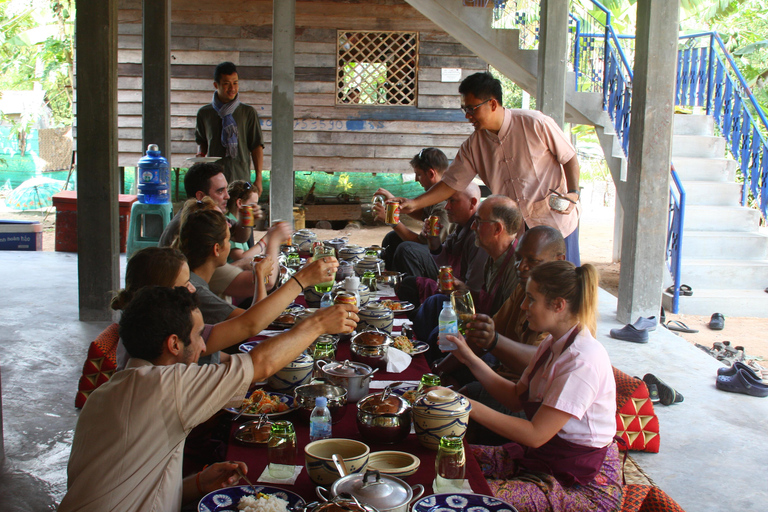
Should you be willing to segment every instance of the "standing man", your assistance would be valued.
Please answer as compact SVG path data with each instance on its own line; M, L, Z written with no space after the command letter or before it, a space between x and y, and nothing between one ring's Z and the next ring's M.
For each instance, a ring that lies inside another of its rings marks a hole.
M228 183L238 180L251 182L261 196L262 192L263 138L258 116L254 108L246 104L240 102L237 66L230 62L223 62L216 67L214 75L214 84L215 90L211 104L203 106L197 113L196 130L196 141L198 145L197 156L223 157L219 162L224 167L224 175ZM255 179L251 181L251 159L255 170Z
M579 165L574 148L554 120L538 111L505 109L502 105L502 90L500 82L487 72L470 75L460 83L461 107L475 131L462 145L456 157L443 176L441 182L413 200L402 199L401 212L406 213L446 199L457 190L462 190L477 174L493 193L505 195L516 201L522 213L526 228L545 225L558 229L566 239L566 259L580 266L578 242L579 202ZM553 210L548 204L552 189L569 200L571 204L563 211Z

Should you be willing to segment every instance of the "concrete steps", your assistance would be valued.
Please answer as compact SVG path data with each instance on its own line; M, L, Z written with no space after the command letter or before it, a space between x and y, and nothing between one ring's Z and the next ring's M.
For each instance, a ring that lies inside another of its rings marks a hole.
M700 181L723 182L734 182L737 168L737 163L734 159L720 157L714 158L674 157L672 162L676 171L682 180L686 182Z
M704 231L724 231L753 232L757 229L760 217L760 211L740 206L723 206L703 204L686 205L684 224L685 230ZM684 181L684 186L687 192L687 187Z
M714 290L739 289L751 289L756 285L764 288L768 287L768 261L764 260L724 259L717 260L709 259L683 258L682 265L685 270L684 277L684 283L690 286L695 290L703 289Z
M754 317L765 318L768 314L768 293L762 290L724 289L699 289L693 288L693 296L679 296L679 312L692 315L709 316L713 313L718 312L728 317ZM665 309L672 310L672 296L664 291L662 303Z
M732 260L736 259L761 260L768 258L768 237L759 233L742 231L705 231L685 230L683 235L682 258L690 258L714 260ZM686 269L683 265L682 278L685 281Z

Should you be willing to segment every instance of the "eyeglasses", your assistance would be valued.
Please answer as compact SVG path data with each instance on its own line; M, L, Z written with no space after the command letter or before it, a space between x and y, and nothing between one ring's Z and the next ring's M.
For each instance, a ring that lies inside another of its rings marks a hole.
M484 223L500 223L500 221L496 220L482 220L478 218L475 218L472 225L478 225Z
M490 99L486 100L479 104L474 106L465 106L459 108L466 114L468 114L473 115L476 109L488 102L494 98L488 98Z

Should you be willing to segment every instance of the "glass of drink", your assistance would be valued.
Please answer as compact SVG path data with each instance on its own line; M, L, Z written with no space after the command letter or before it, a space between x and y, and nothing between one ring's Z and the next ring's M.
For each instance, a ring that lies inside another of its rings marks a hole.
M456 290L451 293L451 301L458 320L458 326L459 332L463 335L465 335L467 330L466 325L472 321L472 318L475 313L475 309L471 293L469 290Z
M291 478L294 473L294 466L297 453L297 444L295 431L291 422L287 421L276 421L272 423L268 441L267 450L269 465L269 473L273 478L282 480Z
M327 247L321 244L314 246L312 260L314 261L326 257L335 257L335 250L331 247ZM335 281L335 273L330 273L328 281L317 284L314 287L318 293L325 293L329 292L333 289L333 285Z
M466 461L462 438L457 436L443 436L440 441L435 464L436 470L435 488L440 493L444 493L461 492L465 474Z

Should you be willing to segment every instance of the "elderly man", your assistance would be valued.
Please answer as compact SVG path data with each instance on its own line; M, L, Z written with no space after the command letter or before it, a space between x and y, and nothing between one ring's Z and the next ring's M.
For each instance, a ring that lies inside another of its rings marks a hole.
M487 198L481 203L471 227L476 235L474 244L485 251L488 255L484 264L484 278L482 287L474 288L456 279L454 283L456 289L469 289L472 294L477 312L492 315L498 310L513 290L517 281L514 261L516 236L522 224L522 217L514 201L504 196L495 195ZM431 346L436 346L438 317L444 301L451 300L447 295L437 294L426 299L416 314L414 320L414 329L418 339L427 340ZM428 355L428 359L434 359L439 353L435 347Z
M264 144L258 115L252 106L239 102L239 78L236 65L230 62L224 62L217 66L214 73L214 91L212 102L200 108L197 114L195 138L198 145L197 157L207 156L222 157L219 162L223 165L225 178L229 182L240 180L252 182L260 196L262 192L262 173ZM255 179L251 181L251 159L255 170Z
M475 131L462 145L456 157L445 173L441 181L424 194L412 200L402 199L401 212L406 213L443 200L456 190L460 190L477 175L494 193L507 195L518 203L527 228L544 224L558 229L566 239L566 259L580 266L578 238L579 165L575 150L560 128L551 118L537 111L505 109L502 105L502 90L500 82L488 72L472 74L460 83L461 107ZM568 199L568 207L563 211L551 209L548 200L552 190Z
M355 328L357 317L353 305L341 305L323 309L288 332L267 340L247 354L234 355L227 364L197 366L196 361L206 349L204 324L195 295L185 288L148 287L139 291L124 312L120 324L120 336L131 357L126 369L117 373L108 381L91 394L78 419L68 467L68 490L58 511L180 511L182 503L199 499L201 494L232 483L237 466L224 464L182 481L182 455L187 435L195 426L205 421L228 403L240 405L250 384L265 379L292 361L321 334L347 332Z
M393 226L393 230L386 235L381 243L385 251L384 259L386 270L395 270L394 265L395 257L401 262L402 271L409 275L423 275L433 279L437 277L436 270L434 275L427 274L433 270L426 232L426 221L432 216L436 216L441 227L440 232L440 241L444 241L449 230L449 222L444 201L412 212L408 216L425 222L425 227L420 234L412 231L401 222ZM439 182L445 170L448 166L448 159L442 151L436 148L424 148L410 160L410 164L415 174L415 179L426 191L434 185ZM386 221L386 207L382 205L374 205L375 219L382 222ZM374 193L384 195L387 199L391 199L395 196L386 189L380 188Z
M471 289L481 289L483 282L483 270L487 255L483 249L475 245L475 232L472 228L481 196L479 187L471 182L464 190L454 192L448 200L446 207L448 218L452 224L452 230L442 244L437 236L428 236L428 245L432 259L425 262L430 266L428 272L411 274L405 278L397 292L399 298L418 305L428 297L433 295L438 291L437 274L439 266L451 266L454 277L465 283ZM396 257L394 263L396 270L408 269L407 263ZM424 277L433 274L434 278Z
M526 296L525 290L530 271L536 266L542 263L565 259L565 242L559 231L548 226L537 226L527 231L520 239L516 250L517 270L517 284L512 293L492 318L486 314L476 314L473 321L469 323L466 339L476 350L492 354L502 365L498 371L509 378L518 379L534 355L540 342L545 338L546 334L529 329L525 313L521 308ZM474 379L464 373L453 373L462 365L450 355L442 360L436 369L440 373L449 374L461 382L467 382ZM467 385L463 390L467 395L497 409L501 407L476 381Z

